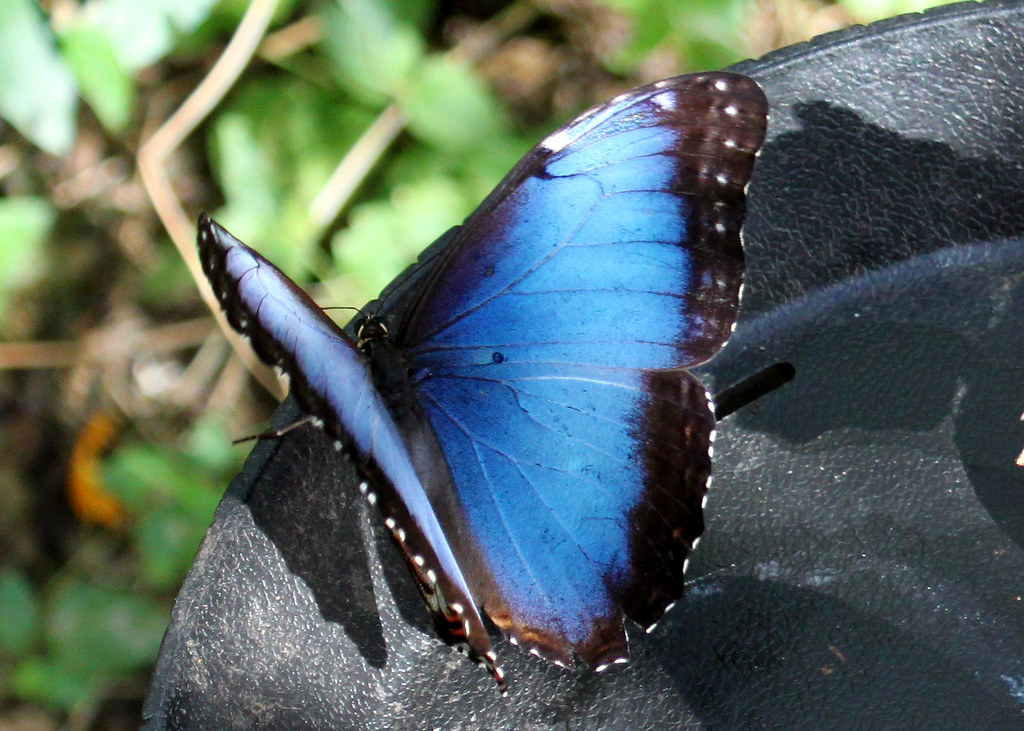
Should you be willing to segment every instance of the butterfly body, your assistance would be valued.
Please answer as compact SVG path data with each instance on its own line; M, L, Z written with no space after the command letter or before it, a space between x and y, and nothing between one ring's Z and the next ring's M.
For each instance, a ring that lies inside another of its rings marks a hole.
M565 666L577 656L597 670L628 658L623 616L649 628L682 593L685 560L704 527L702 509L710 472L714 422L707 393L685 369L709 358L724 344L735 322L744 261L740 239L745 187L765 132L767 106L759 87L746 77L722 73L678 77L631 92L583 116L538 144L434 255L425 277L385 293L373 314L360 321L353 341L271 265L206 218L200 221L200 248L206 270L233 325L251 338L260 356L289 373L296 397L357 460L367 478L366 487L405 555L443 640L467 648L502 683L480 609L516 644Z

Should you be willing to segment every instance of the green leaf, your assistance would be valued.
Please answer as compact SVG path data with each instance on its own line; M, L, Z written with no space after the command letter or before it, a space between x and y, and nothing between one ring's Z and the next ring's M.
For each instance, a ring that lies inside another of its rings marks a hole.
M258 121L246 114L235 112L225 112L216 119L213 137L216 172L229 206L217 215L218 220L238 237L257 247L254 234L269 227L275 215L280 194L271 158L262 147L258 132Z
M212 159L214 170L226 198L226 205L214 217L243 241L258 249L299 282L307 277L319 253L317 247L322 232L315 228L309 216L310 205L349 148L372 121L367 112L352 107L350 101L311 85L291 80L263 80L240 91L231 105L214 124Z
M190 32L199 26L210 14L218 0L150 0L148 4L157 12L163 13L169 23L176 32L182 34ZM139 5L138 0L134 2Z
M340 281L331 283L332 302L335 295L341 298L339 302L348 305L361 304L371 299L399 272L411 261L416 253L401 250L404 233L407 229L400 215L391 203L386 201L371 201L357 206L352 210L349 225L333 237L332 246L338 268L347 275Z
M336 234L331 244L338 268L346 274L344 298L346 303L361 304L377 295L384 286L415 259L419 252L449 228L461 222L472 209L471 203L451 178L432 176L395 189L390 200L365 202L353 209L348 227Z
M162 590L173 589L179 585L191 565L204 536L212 521L218 500L217 496L207 491L200 493L207 503L199 510L186 510L178 506L166 509L155 510L140 516L133 532L134 544L139 553L141 577L148 587Z
M69 671L89 680L99 680L144 667L155 659L168 619L167 608L152 599L91 584L74 578L60 583L46 600L46 642L49 656Z
M495 145L474 150L472 155L460 160L460 172L475 208L514 166L539 140L540 136L528 139L519 136L498 141Z
M123 131L131 120L134 103L134 81L123 67L107 34L103 29L88 24L76 24L61 37L64 55L77 80L83 96L107 130L116 133Z
M422 140L448 150L457 152L502 143L508 132L509 124L504 112L487 87L470 65L447 56L436 55L425 59L419 66L406 94L401 98L402 108L408 120L410 131Z
M0 651L18 656L24 654L35 640L37 633L37 605L32 589L28 581L20 571L10 567L0 569L0 618Z
M0 82L0 114L30 140L44 150L56 155L65 155L71 150L76 131L77 90L73 76L57 53L53 36L38 7L32 0L3 0L0 4Z
M878 20L896 15L922 11L928 8L953 2L957 0L838 0L838 5L845 9L857 23L870 23Z
M179 583L189 566L213 517L225 484L234 470L235 465L215 470L168 448L144 444L129 444L121 447L108 457L103 466L102 472L105 484L135 515L133 526L133 544L139 554L141 577L147 586L159 589L171 588Z
M105 0L98 8L96 26L104 29L114 48L122 66L130 71L135 71L151 64L163 57L173 48L177 36L190 32L208 17L217 0Z
M682 68L693 70L719 68L742 59L744 20L750 16L751 0L689 0L685 4L673 0L599 0L602 4L614 9L629 20L633 33L631 41L616 49L605 61L609 68L620 73L631 73L656 50L671 51Z
M195 463L208 471L230 477L241 468L245 451L232 444L233 436L220 419L212 417L200 417L188 433L185 452Z
M391 100L402 89L424 53L424 42L414 26L404 21L385 3L375 0L337 0L336 4L326 7L323 17L326 33L326 49L334 70L341 84L367 102L382 106Z
M163 454L150 446L129 443L123 445L110 454L103 462L101 468L102 483L133 513L142 512L148 504L154 508L168 503L172 498L174 479L167 474L169 467Z
M154 259L143 272L144 280L141 295L142 301L145 305L158 311L186 307L195 300L195 283L186 265L175 249L163 248L154 251Z
M54 221L55 213L49 201L44 198L26 197L0 198L0 322L4 317L10 295L32 281L39 273L42 267L43 247Z
M436 0L373 0L374 3L388 9L391 17L400 19L404 25L414 27L423 35L429 32L438 10Z
M111 685L150 665L154 661L168 621L168 610L162 604L144 597L91 584L78 578L60 580L43 603L46 655L28 658L19 664L11 676L10 687L20 697L64 709L92 700Z
M44 704L58 710L67 710L93 699L98 693L97 685L94 679L76 670L70 670L59 663L40 657L31 657L18 664L10 677L10 689L21 699Z
M188 501L197 484L203 491L208 488L206 472L177 451L151 444L128 443L115 450L104 462L101 469L104 484L133 512L139 514Z

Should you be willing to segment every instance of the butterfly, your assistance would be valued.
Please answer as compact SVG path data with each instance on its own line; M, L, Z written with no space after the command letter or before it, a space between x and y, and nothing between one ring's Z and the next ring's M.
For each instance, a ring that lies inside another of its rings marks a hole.
M512 643L565 667L579 658L597 671L629 659L624 617L650 629L682 594L687 558L704 529L703 508L709 482L715 423L709 395L688 369L720 351L735 327L744 265L740 233L745 211L745 191L767 127L767 100L756 82L738 74L720 72L679 76L632 90L585 113L541 142L521 160L463 225L448 233L424 275L393 286L351 324L351 337L279 270L203 214L199 220L198 244L203 267L232 326L249 338L259 357L287 373L297 402L361 470L360 492L377 508L405 558L441 638L486 666L504 692L506 682L482 616L486 614Z

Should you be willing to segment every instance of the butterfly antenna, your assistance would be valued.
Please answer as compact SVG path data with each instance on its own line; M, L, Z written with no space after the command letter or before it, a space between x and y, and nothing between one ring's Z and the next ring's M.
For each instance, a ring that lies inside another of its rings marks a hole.
M362 315L364 314L361 308L356 307L352 306L328 306L326 307L320 308L325 311L332 310L350 310Z

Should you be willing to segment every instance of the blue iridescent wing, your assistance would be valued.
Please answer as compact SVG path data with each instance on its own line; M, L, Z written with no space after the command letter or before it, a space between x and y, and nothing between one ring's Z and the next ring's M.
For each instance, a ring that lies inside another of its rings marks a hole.
M571 664L574 652L598 669L628 657L622 614L649 628L681 593L685 559L703 528L702 506L709 474L714 422L704 389L684 368L704 361L722 347L735 324L743 267L740 231L745 209L744 191L766 130L767 102L756 82L736 74L710 73L674 78L629 92L554 133L528 154L454 236L425 284L413 293L393 337L408 357L418 398L438 437L454 479L454 495L428 489L473 594L484 610L513 641L560 663ZM384 313L398 303L384 301Z
M755 81L735 74L710 73L678 77L637 89L592 110L549 137L527 155L468 220L454 238L396 335L403 346L418 356L440 351L448 362L487 363L496 351L507 360L544 360L653 368L680 367L705 361L726 342L735 320L744 259L739 234L745 211L744 191L766 128L766 101Z
M292 394L342 448L352 455L366 479L360 488L380 511L396 543L400 546L443 640L466 648L472 658L487 665L502 689L505 683L479 612L409 455L409 429L401 427L392 415L387 398L379 391L365 355L357 349L356 344L303 292L273 265L204 215L199 219L198 242L202 266L232 327L249 339L260 358L289 375Z

